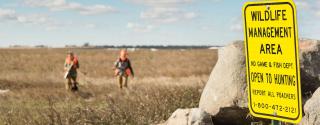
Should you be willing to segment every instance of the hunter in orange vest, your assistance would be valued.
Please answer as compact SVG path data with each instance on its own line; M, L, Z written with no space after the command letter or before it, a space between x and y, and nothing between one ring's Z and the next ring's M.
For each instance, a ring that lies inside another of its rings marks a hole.
M67 56L65 60L64 69L65 73L64 77L66 80L66 89L68 90L77 91L78 89L77 74L77 70L79 67L79 62L77 56L75 56L73 52L69 51Z
M120 90L121 88L122 90L122 86L127 87L128 81L128 76L130 76L134 77L134 74L133 69L131 65L131 63L127 56L128 56L127 50L124 49L120 51L120 56L116 61L114 65L115 73L115 77L116 75L119 83Z

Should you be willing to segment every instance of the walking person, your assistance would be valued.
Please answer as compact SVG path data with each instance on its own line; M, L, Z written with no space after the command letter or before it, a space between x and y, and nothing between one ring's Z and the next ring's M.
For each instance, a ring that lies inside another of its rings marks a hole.
M128 57L128 53L127 50L123 49L120 51L120 55L119 57L116 61L114 65L115 72L115 76L117 76L118 83L121 90L124 87L128 88L128 77L130 76L134 77L134 73L133 69L131 65L131 63Z
M67 90L76 91L78 90L77 73L77 69L79 69L79 63L78 59L74 54L73 52L69 51L65 61L64 68L65 74L64 79L65 77L66 81L65 85Z

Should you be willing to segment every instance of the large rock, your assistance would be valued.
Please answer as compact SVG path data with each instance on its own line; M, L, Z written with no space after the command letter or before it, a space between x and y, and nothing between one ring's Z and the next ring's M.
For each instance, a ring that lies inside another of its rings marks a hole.
M320 41L314 40L301 40L300 43L300 60L301 68L308 74L319 79L320 77Z
M302 120L301 125L320 125L320 106L319 108L320 104L320 88L315 91L312 97L312 98L309 99L306 103L304 107L304 111L305 115Z
M216 115L220 110L220 108L227 107L235 107L233 106L242 107L247 107L247 94L246 89L247 87L245 73L246 75L245 68L246 68L245 63L245 57L243 43L242 41L238 41L220 49L219 48L218 56L219 54L218 60L213 70L205 87L201 96L199 107L212 115Z
M320 41L314 40L302 40L300 43L300 62L302 71L302 73L303 71L305 76L301 75L302 83L303 83L302 90L303 91L305 96L304 99L304 103L307 99L307 101L304 106L304 111L305 115L302 120L301 125L319 125L320 123L320 106L319 108L320 102L320 90L319 86L320 70ZM308 95L310 95L313 93L312 97L308 100ZM304 77L307 76L308 78ZM315 89L318 88L317 90Z
M320 86L319 82L320 74L320 41L314 40L310 40L306 39L300 41L300 57L301 77L302 89L304 100L305 102L313 92Z
M213 125L211 117L209 114L198 108L195 108L191 109L177 109L171 116L164 125Z
M237 41L219 50L219 57L215 67L212 72L201 96L199 107L213 116L214 123L225 124L246 124L250 121L256 121L260 119L247 119L246 114L248 113L247 102L248 104L247 95L247 87L245 73L245 54L243 45L243 41ZM303 101L307 100L310 96L320 85L318 77L320 72L320 56L319 52L320 48L318 41L308 41L304 40L306 41L301 41L300 45L302 46L300 52L301 76L301 82Z

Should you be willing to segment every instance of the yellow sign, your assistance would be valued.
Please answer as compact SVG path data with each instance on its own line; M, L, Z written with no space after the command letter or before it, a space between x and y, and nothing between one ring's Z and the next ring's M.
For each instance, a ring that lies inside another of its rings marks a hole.
M301 95L300 72L298 46L298 37L296 17L296 8L294 4L291 0L275 0L273 1L269 1L249 2L244 5L243 9L245 41L246 49L246 63L247 75L249 106L250 112L253 116L277 120L294 123L298 123L301 119L302 115Z

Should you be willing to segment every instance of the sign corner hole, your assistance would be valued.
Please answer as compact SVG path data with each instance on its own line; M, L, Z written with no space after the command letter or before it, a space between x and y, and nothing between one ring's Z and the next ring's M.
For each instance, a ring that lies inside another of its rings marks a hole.
M267 11L270 10L271 6L270 8L270 5L267 5L266 8Z

